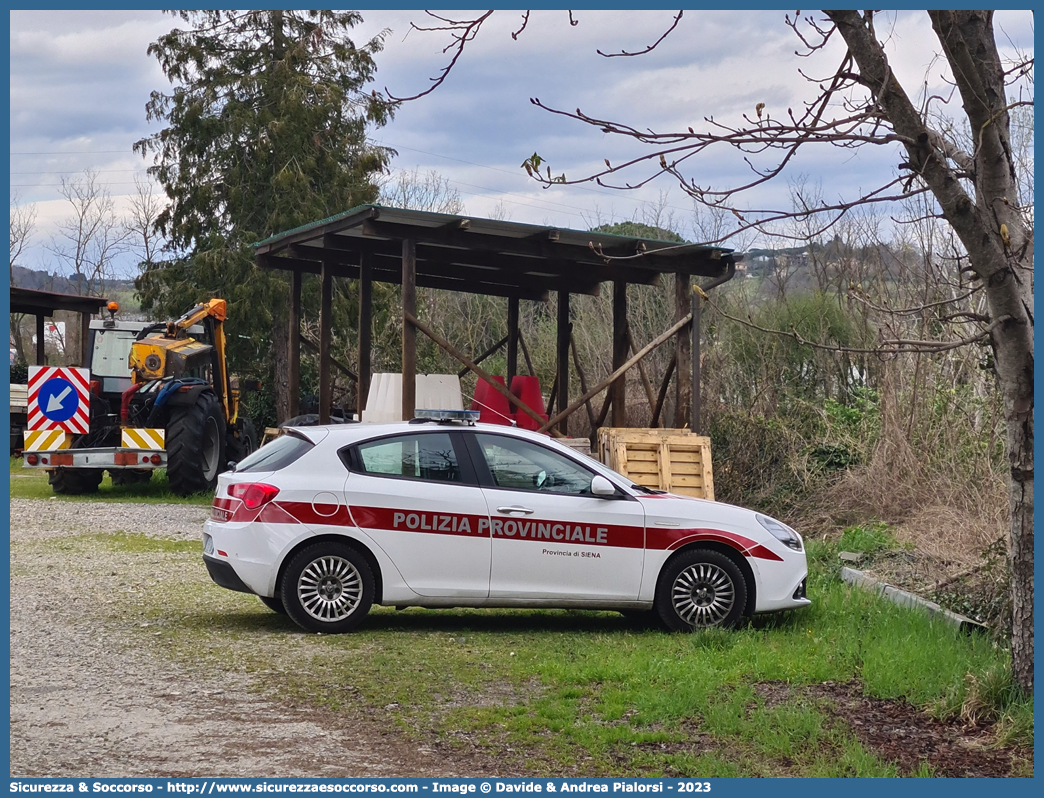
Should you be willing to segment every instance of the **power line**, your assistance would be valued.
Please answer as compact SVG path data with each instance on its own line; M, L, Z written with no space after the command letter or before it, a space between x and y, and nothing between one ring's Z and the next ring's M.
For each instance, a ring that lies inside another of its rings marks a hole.
M80 171L74 170L67 170L63 171L49 171L27 172L9 172L10 175L38 175L61 174L80 174ZM90 170L97 174L120 173L132 173L147 174L147 170L137 169L124 169L120 170Z
M60 188L60 184L10 184L10 188ZM126 186L137 185L135 182L121 182L101 183L97 184L99 187L106 188L114 186Z
M86 154L90 155L99 154L133 154L133 150L125 150L95 151L61 151L39 152L24 152L12 151L9 155L55 155L78 154Z

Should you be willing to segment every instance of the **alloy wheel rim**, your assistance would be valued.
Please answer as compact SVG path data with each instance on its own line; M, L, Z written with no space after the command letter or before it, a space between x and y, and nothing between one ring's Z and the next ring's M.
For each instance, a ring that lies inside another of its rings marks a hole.
M736 600L735 587L732 579L726 571L717 565L706 563L696 563L685 568L675 579L672 590L672 602L676 612L684 622L694 627L703 628L720 625L729 614Z
M334 622L343 620L355 611L362 599L363 587L361 576L357 568L346 559L336 556L327 556L312 561L303 571L298 581L298 597L303 608L314 619L325 622Z

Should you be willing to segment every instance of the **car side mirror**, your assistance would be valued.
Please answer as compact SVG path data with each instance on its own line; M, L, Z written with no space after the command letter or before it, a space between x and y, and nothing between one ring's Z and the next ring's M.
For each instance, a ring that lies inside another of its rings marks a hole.
M616 489L608 479L600 475L596 475L593 479L590 488L592 495L606 498L615 496L617 493Z

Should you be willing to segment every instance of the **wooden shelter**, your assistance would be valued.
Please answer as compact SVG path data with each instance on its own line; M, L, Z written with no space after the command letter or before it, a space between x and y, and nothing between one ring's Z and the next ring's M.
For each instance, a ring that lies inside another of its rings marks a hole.
M372 324L371 287L373 281L402 285L402 417L411 419L415 410L416 332L420 330L481 378L489 378L477 363L491 352L473 358L460 352L417 317L416 290L417 286L505 297L508 334L496 347L507 345L507 384L517 372L520 299L548 301L551 291L557 294L557 410L544 428L565 435L568 416L608 385L613 426L627 426L624 373L656 346L674 337L677 345L674 365L681 397L691 394L694 431L699 427L699 390L690 391L690 385L699 385L699 337L691 338L693 313L698 321L699 302L690 285L694 277L714 278L703 290L732 278L739 256L722 247L672 242L371 205L366 205L271 237L255 245L258 265L291 272L290 353L291 416L298 410L302 275L320 275L320 421L328 421L332 402L330 342L333 276L360 280L358 391L360 412L364 408L369 387ZM603 283L613 283L613 374L570 404L569 375L570 339L569 307L571 294L599 294ZM627 325L627 284L657 284L663 274L675 274L675 322L669 330L634 354ZM533 417L535 413L510 394L508 400ZM660 391L660 405L667 390L670 369ZM498 383L493 388L507 394Z
M57 310L80 312L80 340L81 344L80 365L89 363L88 340L90 316L108 304L105 298L68 294L21 288L11 286L10 291L10 313L18 313L36 316L36 365L47 365L44 347L45 337L45 317L52 317Z

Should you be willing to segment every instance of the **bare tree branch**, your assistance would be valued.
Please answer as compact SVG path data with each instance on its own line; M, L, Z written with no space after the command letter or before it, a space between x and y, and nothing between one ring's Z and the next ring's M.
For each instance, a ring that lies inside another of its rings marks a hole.
M618 53L605 53L600 50L596 50L596 52L606 58L626 56L637 56L647 54L653 50L674 31L682 18L684 12L679 10L670 27L651 45L640 51L634 52L622 51Z
M406 97L396 97L385 87L385 94L391 102L405 102L418 99L429 94L439 87L445 80L454 67L468 42L474 39L482 25L495 11L490 10L471 20L453 20L438 16L430 12L426 12L430 16L447 24L443 26L422 27L411 23L411 30L424 31L452 31L452 42L443 49L443 53L453 50L453 54L449 63L443 68L438 76L430 79L432 85L427 89L414 95Z

